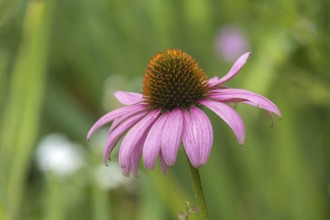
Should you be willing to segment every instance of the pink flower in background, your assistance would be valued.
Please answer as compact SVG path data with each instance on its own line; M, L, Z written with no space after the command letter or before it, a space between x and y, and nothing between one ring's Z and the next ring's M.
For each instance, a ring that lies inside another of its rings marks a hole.
M249 50L249 47L248 42L245 36L238 26L232 25L229 25L222 27L218 33L216 39L216 49L219 55L225 60L229 62L231 62L235 60L238 56L245 52Z
M243 144L245 139L245 130L243 122L239 115L228 103L238 102L258 107L276 115L281 116L280 110L269 100L262 96L246 90L223 87L224 83L232 79L241 69L251 53L244 53L234 64L228 73L222 78L214 77L209 79L192 57L180 50L170 49L156 54L149 62L144 79L142 94L123 91L118 91L113 95L125 106L110 112L99 119L88 132L87 139L99 128L112 121L112 124L104 148L104 162L107 163L110 155L119 140L123 137L119 151L119 161L123 174L127 176L132 172L137 176L139 159L143 156L145 167L153 170L158 157L160 159L161 167L164 174L175 163L179 146L182 142L185 151L192 165L197 168L206 164L210 154L213 142L213 131L209 118L203 111L203 107L210 109L229 125L237 137L239 144Z

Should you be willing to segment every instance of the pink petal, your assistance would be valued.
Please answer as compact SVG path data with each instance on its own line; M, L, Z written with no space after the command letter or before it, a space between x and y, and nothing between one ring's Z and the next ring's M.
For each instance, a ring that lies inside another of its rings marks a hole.
M217 82L219 81L219 77L213 77L208 80L208 84L211 88L212 87L214 86L219 84Z
M169 115L169 114L165 113L164 114L160 116L158 120L154 123L149 131L145 141L144 143L143 152L143 156L145 167L149 169L153 169L155 165L155 163L160 152L161 140L161 138L163 130L164 125Z
M220 89L216 90L213 90L211 94L210 93L210 98L213 98L219 101L240 102L254 106L274 113L281 117L281 115L280 111L276 105L272 102L266 98L262 96L252 92L246 90L240 89Z
M183 111L184 125L183 131L182 138L183 145L187 155L191 163L194 167L198 167L199 151L197 143L196 130L199 130L195 126L194 122L190 113L186 111Z
M131 164L128 164L128 166L122 167L121 166L122 170L122 174L127 177L129 177L131 169Z
M138 105L134 106L126 106L115 110L110 112L103 116L92 126L87 135L87 140L89 140L91 135L98 129L104 125L110 122L116 118L120 117L126 114L128 114L132 112L138 112L144 109L146 107L143 105Z
M232 129L236 136L240 145L244 144L245 136L245 129L244 124L241 118L237 112L229 106L226 104L219 102L211 101L207 100L203 100L199 102L214 112L224 120Z
M124 115L113 120L113 121L110 127L109 132L110 134L115 128L119 127L117 126L119 125L128 118L133 115L137 113L135 112L131 112L130 114Z
M148 113L145 111L128 118L115 129L111 131L106 140L103 157L104 161L104 162L107 166L109 156L123 134L130 128L138 121Z
M131 128L123 140L120 147L119 152L119 162L123 170L130 166L130 158L134 149L144 134L149 128L155 120L161 111L157 110L151 112Z
M213 131L211 123L208 117L203 111L198 108L194 107L193 106L190 110L193 119L196 124L200 129L200 135L201 135L197 140L199 144L199 164L200 166L205 165L208 160L211 150L213 142Z
M143 101L143 97L142 94L132 92L122 91L116 91L114 94L118 101L123 104L126 105L133 105Z
M137 144L137 145L134 149L130 159L130 164L131 172L132 170L134 176L138 176L138 167L142 152L144 144L147 134L145 133L142 137Z
M228 73L223 77L219 79L213 78L210 79L209 83L210 87L216 86L224 83L228 81L234 77L236 75L237 75L246 62L249 57L249 55L252 53L250 52L244 54L240 57L238 59L234 64Z
M122 115L123 116L117 118L113 121L109 130L109 134L110 133L119 125L125 120L130 117L146 109L142 109L138 111L133 111L126 113L128 114ZM147 113L147 111L143 111L146 113Z
M184 118L184 127L182 139L185 150L188 157L192 165L197 168L198 167L205 165L208 159L211 149L213 141L213 133L210 121L203 111L196 107L191 107L190 112L183 112Z
M176 109L171 112L167 113L169 115L167 120L164 126L161 138L161 147L164 159L167 165L171 166L175 163L177 154L181 139L183 128L183 117L182 113L180 109Z

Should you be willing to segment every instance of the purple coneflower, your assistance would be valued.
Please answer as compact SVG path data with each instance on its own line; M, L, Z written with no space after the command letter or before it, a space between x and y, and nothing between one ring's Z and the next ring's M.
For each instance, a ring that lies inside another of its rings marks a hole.
M142 155L146 168L153 169L159 156L162 172L166 173L169 167L175 163L179 146L181 142L192 166L196 168L205 165L209 157L213 141L213 131L209 118L203 111L203 107L209 108L231 127L241 145L245 142L245 130L243 122L239 114L227 104L240 102L261 108L269 112L281 116L280 111L274 103L262 96L246 90L224 87L223 84L233 78L240 71L251 53L244 53L234 64L228 74L221 78L215 77L208 79L205 73L191 56L181 50L172 49L157 53L149 62L143 82L142 94L123 91L118 91L113 95L125 106L110 112L99 119L88 132L87 139L99 128L113 120L104 148L104 162L108 163L108 158L120 139L124 136L119 149L119 161L123 174L127 176L132 172L137 176L139 159Z
M226 25L221 28L217 35L216 42L216 49L220 56L225 60L229 62L231 62L235 60L239 55L248 50L249 46L248 40L239 26L235 25Z

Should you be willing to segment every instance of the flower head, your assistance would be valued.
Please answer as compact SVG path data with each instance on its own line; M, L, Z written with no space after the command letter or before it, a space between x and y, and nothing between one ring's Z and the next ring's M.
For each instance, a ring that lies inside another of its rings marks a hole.
M211 151L213 140L213 131L209 118L202 110L203 106L213 111L231 127L238 140L239 144L244 144L245 130L242 119L234 109L230 107L227 103L239 102L261 108L269 112L281 116L279 109L270 101L264 97L246 90L224 87L223 84L233 78L241 69L251 53L244 53L234 64L230 71L222 78L214 77L209 79L192 57L181 50L171 49L156 54L149 62L144 79L142 94L122 91L115 92L115 97L125 106L110 112L99 119L88 132L87 139L99 128L108 123L112 122L104 149L104 162L107 163L110 155L119 140L123 137L119 151L119 161L123 174L127 176L132 172L137 176L139 159L143 156L145 167L153 170L158 157L160 161L162 170L165 174L169 167L175 163L179 146L181 142L192 165L196 168L205 165L208 160Z

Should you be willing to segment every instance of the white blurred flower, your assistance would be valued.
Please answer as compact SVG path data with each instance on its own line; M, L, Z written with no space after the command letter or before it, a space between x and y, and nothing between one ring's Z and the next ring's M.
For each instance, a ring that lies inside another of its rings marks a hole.
M84 156L80 145L75 144L69 141L64 135L55 133L49 135L42 139L37 148L36 152L36 156L37 164L40 170L47 172L52 172L57 175L63 177L68 176L72 174L83 166L84 160Z
M221 28L218 33L216 37L216 48L217 52L222 58L228 62L231 62L235 60L242 54L248 51L249 51L249 45L248 41L246 37L239 27L235 25L226 25Z

